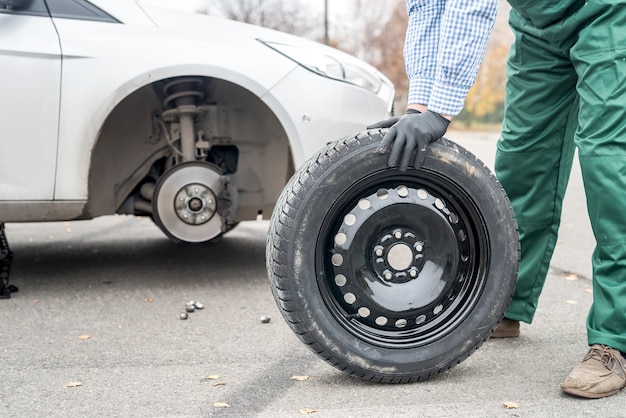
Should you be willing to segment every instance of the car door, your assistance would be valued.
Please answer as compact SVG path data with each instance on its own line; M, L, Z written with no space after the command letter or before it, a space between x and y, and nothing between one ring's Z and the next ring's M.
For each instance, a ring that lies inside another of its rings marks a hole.
M0 0L0 201L52 200L54 195L59 116L61 72L61 51L58 36L43 0Z

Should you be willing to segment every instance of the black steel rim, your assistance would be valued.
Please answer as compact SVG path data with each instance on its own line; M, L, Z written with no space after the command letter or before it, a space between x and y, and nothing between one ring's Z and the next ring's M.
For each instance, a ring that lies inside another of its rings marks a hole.
M438 173L421 169L403 173L393 170L383 170L369 175L351 186L330 208L323 222L316 246L316 275L321 295L333 318L358 339L386 348L405 348L418 347L443 338L461 324L474 308L486 282L490 256L489 235L481 213L472 198L452 180Z

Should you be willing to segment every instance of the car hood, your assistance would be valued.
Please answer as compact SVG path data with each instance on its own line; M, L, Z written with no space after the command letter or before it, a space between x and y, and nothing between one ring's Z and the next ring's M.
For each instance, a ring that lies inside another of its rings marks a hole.
M245 23L227 19L203 14L184 12L160 7L144 3L139 2L140 6L144 11L157 26L161 28L175 28L183 32L204 33L223 33L227 30L230 36L245 38L255 38L272 36L293 39L302 39L297 37L273 30Z

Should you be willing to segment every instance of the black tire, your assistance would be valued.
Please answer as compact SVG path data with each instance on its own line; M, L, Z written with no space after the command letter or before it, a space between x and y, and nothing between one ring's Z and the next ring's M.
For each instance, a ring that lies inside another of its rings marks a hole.
M487 167L468 151L445 138L429 145L423 167L402 172L386 165L387 156L376 152L385 130L374 130L349 137L327 147L303 165L291 179L281 194L271 219L267 242L267 269L273 294L285 320L302 341L319 356L338 369L365 380L390 383L402 383L427 379L458 364L469 356L488 338L508 307L515 286L519 256L517 227L506 193Z

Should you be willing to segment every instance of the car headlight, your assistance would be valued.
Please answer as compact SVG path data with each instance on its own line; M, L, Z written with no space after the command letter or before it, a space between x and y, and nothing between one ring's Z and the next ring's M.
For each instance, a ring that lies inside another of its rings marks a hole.
M259 41L297 63L303 67L320 75L359 86L370 91L376 95L380 89L382 84L381 79L368 68L357 63L348 61L316 50L289 44L259 40Z

